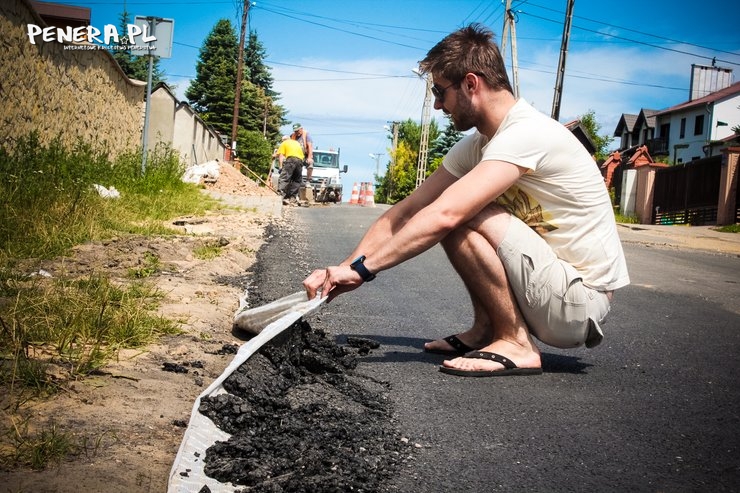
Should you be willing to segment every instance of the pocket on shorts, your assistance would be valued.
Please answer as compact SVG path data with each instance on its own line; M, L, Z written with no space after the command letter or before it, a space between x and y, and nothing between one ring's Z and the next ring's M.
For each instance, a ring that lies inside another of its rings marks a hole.
M582 284L582 276L574 267L567 263L562 261L558 263L562 269L562 286L553 286L553 295L565 303L580 306L585 306L588 301L588 296ZM554 282L558 277L554 276L550 278Z
M588 318L587 310L588 298L587 290L582 283L582 278L579 272L572 266L565 262L559 262L559 266L554 267L553 269L560 269L559 273L554 271L550 277L552 301L553 305L551 309L559 311L559 316L561 321L567 324L578 324L585 323Z

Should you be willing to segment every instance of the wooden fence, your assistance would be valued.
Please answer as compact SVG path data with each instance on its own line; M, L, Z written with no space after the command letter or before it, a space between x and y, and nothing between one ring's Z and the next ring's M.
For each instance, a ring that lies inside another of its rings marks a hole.
M657 170L655 176L653 203L653 224L679 224L700 225L716 223L717 217L718 198L720 189L721 155L698 160L687 163Z

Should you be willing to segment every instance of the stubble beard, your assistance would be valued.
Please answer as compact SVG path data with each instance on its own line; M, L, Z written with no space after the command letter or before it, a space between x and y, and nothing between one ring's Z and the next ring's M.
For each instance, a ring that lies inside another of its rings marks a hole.
M454 126L457 131L464 132L476 126L474 114L470 99L463 97L460 91L455 91L456 105L455 114L450 114Z

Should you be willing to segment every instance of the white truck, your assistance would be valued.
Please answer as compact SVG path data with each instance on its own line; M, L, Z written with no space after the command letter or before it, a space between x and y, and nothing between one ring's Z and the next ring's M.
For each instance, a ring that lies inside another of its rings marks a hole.
M307 177L307 168L304 166L302 171L303 181L302 188L311 188L314 202L325 202L340 203L342 200L342 186L340 173L346 173L349 168L346 164L340 169L339 159L340 151L331 149L327 150L314 149L313 154L314 164L312 176L309 184ZM279 174L279 170L275 167L272 174L273 186L277 191L277 186ZM277 160L275 160L273 166L277 167Z
M312 176L309 184L307 178L307 168L303 168L303 183L305 187L309 187L313 189L313 197L316 202L327 202L340 203L342 200L342 186L340 174L346 173L348 169L347 164L340 168L340 154L339 150L321 150L315 149L313 152L314 163Z

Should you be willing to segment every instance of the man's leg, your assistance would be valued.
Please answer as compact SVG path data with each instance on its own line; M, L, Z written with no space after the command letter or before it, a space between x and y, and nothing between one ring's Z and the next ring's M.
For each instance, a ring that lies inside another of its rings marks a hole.
M296 159L294 163L294 167L292 171L290 186L290 198L298 199L298 194L301 186L302 178L302 169L303 165L302 161Z
M286 193L287 195L288 186L290 182L290 176L288 172L288 164L286 159L283 164L280 170L278 181L278 191L283 198L287 198Z
M539 351L532 338L509 285L504 267L497 254L498 246L506 234L511 218L508 213L498 206L489 206L464 226L450 233L442 243L452 264L461 277L469 292L474 310L474 320L471 328L458 336L463 343L483 351L494 352L506 357L522 368L539 368L541 364ZM492 361L477 359L457 358L443 362L444 366L464 370L494 370L503 369L503 365ZM427 344L427 349L451 349L445 341L438 340Z

